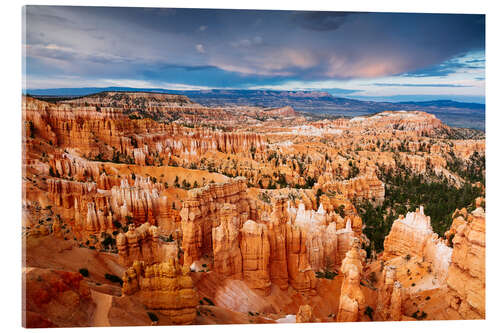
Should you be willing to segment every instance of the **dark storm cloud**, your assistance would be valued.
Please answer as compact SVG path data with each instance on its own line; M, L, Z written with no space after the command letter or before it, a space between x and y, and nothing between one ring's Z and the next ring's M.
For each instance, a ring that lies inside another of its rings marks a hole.
M456 71L471 70L477 70L479 69L484 70L484 59L476 59L466 60L462 62L456 59L451 59L439 64L429 67L420 69L403 74L404 76L415 77L443 77L458 72Z
M70 75L88 78L114 77L191 84L242 86L279 83L288 80L314 80L372 78L395 75L416 76L444 76L457 71L482 67L482 62L455 63L450 59L474 50L484 51L484 15L365 13L178 9L85 7L28 6L26 10L27 25L25 42L28 74L47 75Z
M306 29L321 31L329 31L338 29L345 21L349 13L345 12L299 12L293 16L293 20L297 23L302 27Z

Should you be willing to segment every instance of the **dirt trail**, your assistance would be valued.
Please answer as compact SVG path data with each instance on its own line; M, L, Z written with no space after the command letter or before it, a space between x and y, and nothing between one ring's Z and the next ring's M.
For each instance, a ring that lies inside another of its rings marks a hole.
M112 301L113 296L91 290L92 297L97 306L95 310L94 315L91 326L111 326L108 318L108 314L111 307Z

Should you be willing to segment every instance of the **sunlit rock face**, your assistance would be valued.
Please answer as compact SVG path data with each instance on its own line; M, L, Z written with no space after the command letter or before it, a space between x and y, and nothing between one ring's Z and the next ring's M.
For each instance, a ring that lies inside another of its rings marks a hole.
M479 207L474 210L468 217L466 222L458 226L453 241L453 253L447 279L449 308L447 310L448 314L453 318L458 319L485 319L485 214L483 208Z
M141 301L147 309L156 310L167 316L173 324L190 324L196 318L196 307L198 303L198 297L190 275L190 271L188 267L181 267L175 259L171 258L168 261L152 265L148 265L140 261L135 261L132 266L125 273L123 277L123 295L130 295L138 294Z
M160 239L160 233L158 227L146 223L136 228L131 224L127 232L118 234L116 238L116 243L119 257L119 261L123 266L127 267L131 266L134 261L142 261L148 264L162 262L168 258L178 258L179 255L176 241L166 242Z
M337 320L339 322L348 322L359 321L363 315L366 308L366 300L360 286L361 276L365 259L359 247L359 241L355 240L351 248L347 253L344 259L340 270L344 277L341 290Z
M253 217L255 218L256 212L253 205L247 196L246 189L246 185L243 179L238 178L230 182L217 184L210 184L202 188L190 190L188 199L183 202L183 206L180 213L182 220L182 232L183 234L182 245L185 263L189 265L194 261L199 259L203 253L213 253L212 238L212 229L219 226L222 211L225 204L231 204L235 207L226 209L224 214L233 214L235 226L239 230L245 221ZM233 209L235 212L228 212Z
M385 187L384 183L380 181L374 173L369 173L348 180L340 181L327 180L325 177L320 178L316 187L321 189L326 192L329 191L343 194L345 197L351 200L355 198L359 198L371 200L377 204L381 203L383 201L385 194Z
M454 212L452 225L442 240L438 238L422 208L396 219L385 241L385 252L367 254L362 248L373 248L365 233L364 202L379 208L390 193L390 179L403 170L411 176L447 178L452 186L460 187L465 181L449 162L470 165L484 157L484 140L449 140L450 129L433 116L420 112L384 112L375 116L318 120L296 113L291 107L267 108L252 106L207 107L194 103L184 96L148 93L104 93L50 104L28 97L23 98L24 133L23 144L23 238L29 248L28 284L37 292L30 295L29 321L35 326L95 325L95 307L108 309L96 316L105 325L151 324L150 311L159 317L158 324L188 324L394 320L408 320L416 310L425 311L430 319L467 319L484 317L484 231L483 198L476 199L474 213L471 205ZM110 273L123 277L123 289L105 276ZM68 271L61 274L35 272L46 267ZM76 315L65 319L54 315L63 304L62 316ZM84 279L78 271L85 266L89 270ZM62 288L58 295L52 287ZM38 281L38 275L50 281Z
M393 129L416 132L420 135L431 133L434 129L442 127L443 125L440 120L433 115L424 112L414 111L384 111L373 116L365 117L355 117L349 120L349 126L354 127L358 126L367 127L371 126L379 128L385 128L388 130L395 130Z
M25 300L23 307L23 324L28 328L61 327L82 327L87 326L96 308L96 304L92 299L90 290L83 280L83 276L79 273L37 268L30 268L25 274L24 279L25 285L23 293Z
M220 213L220 225L217 227L212 229L212 238L214 262L214 270L219 273L222 277L238 279L241 279L242 275L242 258L239 243L239 223L237 215L236 217L237 211L235 205L228 204L224 204Z
M269 294L271 285L271 282L269 268L270 248L268 231L266 225L260 224L248 219L244 224L241 230L241 242L240 246L243 265L243 279L251 288L262 290L265 294Z
M451 260L452 248L447 246L445 241L441 239L433 232L429 217L425 215L423 207L420 207L414 212L407 213L406 217L400 216L393 224L389 235L385 238L384 245L384 257L389 258L399 256L416 256L431 263L440 281L443 282L448 272L448 268Z
M312 307L309 305L301 305L298 312L297 313L296 318L296 322L299 323L308 323L315 322L316 320L313 313Z
M403 289L399 281L396 280L396 276L395 267L391 266L385 266L383 273L383 284L381 288L379 288L377 298L377 306L375 314L375 319L381 321L399 321L402 317L402 311Z
M272 202L273 208L270 221L269 222L268 227L270 250L270 273L271 281L282 289L286 289L288 285L287 250L286 245L286 225L289 220L288 210L286 206L287 198L281 197L276 199Z

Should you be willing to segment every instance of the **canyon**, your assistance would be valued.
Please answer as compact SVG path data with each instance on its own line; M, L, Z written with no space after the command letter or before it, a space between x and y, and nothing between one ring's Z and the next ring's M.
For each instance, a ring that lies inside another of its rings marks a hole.
M433 115L420 111L384 111L371 116L318 120L288 106L275 108L197 104L186 96L159 93L106 91L78 98L48 102L23 95L22 220L24 297L23 324L27 327L114 326L263 323L485 319L485 140L456 138L456 131ZM418 186L437 184L451 193L465 193L455 201L434 203ZM415 193L421 201L405 198L405 192Z

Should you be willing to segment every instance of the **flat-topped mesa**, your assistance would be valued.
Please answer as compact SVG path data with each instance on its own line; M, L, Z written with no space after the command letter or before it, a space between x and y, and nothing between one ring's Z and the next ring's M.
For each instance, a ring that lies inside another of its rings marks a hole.
M284 107L268 109L264 110L265 114L269 116L289 117L295 117L297 114L294 109L290 106L286 106Z
M385 266L383 273L383 285L378 289L377 302L377 307L375 313L375 320L382 321L399 321L402 317L402 286L396 279L396 267L392 266Z
M426 112L416 111L384 111L374 115L368 116L363 116L355 117L349 120L349 127L354 128L358 127L389 131L391 132L395 130L397 131L414 132L418 135L431 134L437 129L443 128L446 126L435 116Z
M251 220L247 220L244 224L241 230L241 241L240 246L242 259L243 277L244 281L253 289L261 290L266 296L271 292L271 283L269 267L270 249L268 230L266 225L257 223Z
M185 266L181 267L175 258L169 258L167 261L151 265L148 265L141 261L135 261L132 266L125 273L122 279L123 283L122 291L125 297L136 294L147 309L155 310L168 317L172 324L178 325L192 323L196 317L196 309L198 302L198 297L190 273L189 267Z
M185 127L175 123L169 124L162 123L149 119L130 119L128 113L132 110L122 105L118 107L117 101L112 101L113 107L103 106L97 102L92 102L79 99L61 102L54 104L39 101L30 97L23 97L23 114L33 137L44 139L55 145L66 148L76 148L81 152L95 158L110 160L117 158L128 163L135 163L140 165L153 164L157 161L164 159L169 160L172 155L184 158L196 157L208 151L219 151L227 153L237 153L246 152L251 150L260 151L265 143L264 137L260 134L244 132L223 132L201 127L191 128ZM176 105L177 106L153 107L148 111L146 107L140 109L144 112L152 112L155 116L181 118L194 112L191 107ZM193 110L201 110L206 113L208 118L217 121L222 120L218 115L222 109L213 109L197 106ZM91 104L96 106L81 106ZM130 105L132 109L138 106Z
M344 278L342 284L337 319L338 322L351 322L360 321L366 309L366 301L360 285L365 257L360 248L359 241L356 239L352 244L351 248L347 253L342 263L340 271L342 272Z
M234 205L238 229L242 226L245 221L252 218L256 219L256 211L254 203L247 196L245 179L241 176L224 183L215 183L209 184L201 188L190 190L188 193L188 197L184 202L180 213L183 238L182 247L184 251L184 262L190 265L195 261L200 259L203 254L213 254L212 237L212 228L218 227L220 223L220 214L225 203Z
M60 102L61 103L79 106L87 105L92 106L101 106L130 108L137 107L137 105L143 105L147 107L162 106L166 106L184 104L197 105L184 95L160 93L146 92L107 91L97 93L74 99L71 99Z
M450 319L485 319L485 218L485 213L483 207L478 207L467 217L467 222L458 226L456 233L453 238L453 251L447 279L448 293L448 302L449 306L446 311Z
M440 239L438 235L434 233L430 222L430 218L424 214L424 209L421 205L415 212L408 212L406 217L401 216L393 223L389 235L385 238L384 245L384 258L388 258L407 255L419 257L432 264L434 271L441 282L445 279L448 271L449 264L451 260L452 249L446 245L445 241Z

